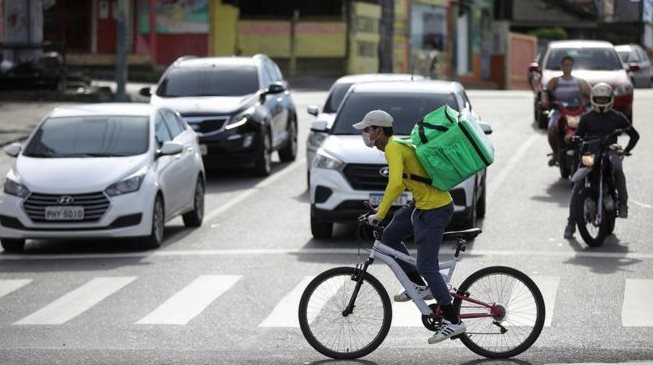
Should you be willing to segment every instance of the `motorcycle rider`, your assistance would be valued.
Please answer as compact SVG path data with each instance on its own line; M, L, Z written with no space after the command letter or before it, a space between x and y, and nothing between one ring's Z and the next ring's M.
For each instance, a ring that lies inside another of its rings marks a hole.
M584 80L571 75L574 65L574 58L568 55L562 57L560 65L563 73L561 76L553 77L547 84L545 89L542 93L541 103L544 109L550 109L550 92L554 101L582 104L586 98L590 96L590 85ZM557 122L560 116L560 112L556 107L550 115L548 127L548 139L552 152L551 158L548 162L549 166L553 166L558 162L559 140L560 130Z
M629 137L629 141L623 153L628 155L635 146L639 138L639 134L630 124L626 116L612 108L614 100L614 93L612 87L606 83L598 83L592 87L590 98L593 110L581 117L579 125L575 135L584 138L600 138L608 136L618 130L623 130ZM615 153L611 153L609 157L613 172L614 180L619 197L619 218L628 218L627 192L625 176L623 172L622 163L623 157ZM573 217L577 217L579 212L575 212L573 198L583 186L583 181L574 184L570 204L570 213L564 233L564 238L568 239L572 238L575 231L575 222ZM608 144L618 143L616 134L609 139Z
M354 128L361 131L364 142L370 148L374 147L384 152L389 168L388 182L381 202L376 213L367 217L370 225L376 226L386 217L393 203L407 187L412 193L414 201L402 207L397 211L379 239L384 244L408 255L408 250L401 240L412 234L417 246L417 267L404 262L399 262L409 279L418 286L418 293L425 299L432 299L431 294L435 297L443 315L443 324L427 342L433 344L462 333L466 330L465 324L461 321L452 305L452 299L447 286L439 271L438 255L444 231L453 214L453 204L451 195L446 191L442 191L426 183L415 180L410 177L424 177L428 175L418 160L414 148L393 140L393 117L383 110L374 110L367 113L361 122L354 124ZM395 301L402 302L411 300L405 291L393 297ZM422 275L428 284L427 286L422 279Z

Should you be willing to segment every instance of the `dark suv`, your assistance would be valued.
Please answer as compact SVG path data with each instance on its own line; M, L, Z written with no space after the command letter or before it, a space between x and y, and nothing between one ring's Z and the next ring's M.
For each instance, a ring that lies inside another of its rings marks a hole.
M268 176L271 171L271 153L277 150L281 161L292 161L296 158L297 146L297 120L295 107L287 85L277 65L266 55L256 55L252 57L222 57L216 58L182 57L175 61L163 74L153 95L148 87L141 89L140 95L151 96L151 104L166 106L177 110L188 124L198 133L204 163L207 168L227 167L252 167L257 176Z

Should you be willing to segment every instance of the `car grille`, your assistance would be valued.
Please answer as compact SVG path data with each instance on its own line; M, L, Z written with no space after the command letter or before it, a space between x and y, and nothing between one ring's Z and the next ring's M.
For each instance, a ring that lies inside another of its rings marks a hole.
M23 207L26 213L33 222L44 223L68 223L91 222L96 222L104 215L110 204L108 198L101 192L96 193L82 194L50 194L32 193L24 202ZM49 206L59 206L58 200L63 196L68 196L73 198L71 205L84 207L84 219L73 221L54 221L45 219L45 209Z
M224 116L184 116L184 120L190 125L193 130L201 135L219 131L224 127L229 118Z
M388 178L380 174L380 170L387 165L371 164L349 164L344 168L343 172L347 180L352 187L357 190L368 190L383 191L388 183Z

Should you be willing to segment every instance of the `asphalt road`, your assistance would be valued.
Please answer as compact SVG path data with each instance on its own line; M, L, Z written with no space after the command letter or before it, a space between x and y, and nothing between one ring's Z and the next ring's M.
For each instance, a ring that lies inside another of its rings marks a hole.
M653 152L650 141L653 136L653 90L637 90L635 98L634 122L641 135L640 143L624 164L630 193L630 219L618 221L614 233L601 248L589 249L581 242L562 239L570 190L570 184L559 179L558 170L547 167L547 137L532 124L532 101L530 92L504 91L469 91L469 97L482 118L494 126L495 162L488 171L488 214L480 224L484 233L470 244L452 280L457 285L472 272L489 265L510 265L533 277L543 292L547 307L547 324L535 346L515 359L500 361L483 360L456 341L427 345L428 331L415 322L420 319L411 303L396 304L393 328L379 349L360 361L332 362L313 350L302 337L296 322L296 300L307 279L331 267L355 264L359 245L353 238L353 226L337 225L333 240L315 241L310 235L308 195L306 191L304 145L311 119L305 111L308 104L322 104L326 92L294 92L300 120L300 152L296 162L275 164L272 176L261 180L237 171L216 171L208 178L205 224L197 230L186 229L179 218L168 223L165 244L157 251L140 251L120 241L29 241L25 255L0 254L0 364L297 364L346 363L379 364L445 363L450 364L527 364L653 362L653 320L649 313L653 299L653 248L649 240L653 215L653 171L648 158ZM380 263L371 270L393 294L400 286ZM12 161L5 155L0 157L0 174L4 175ZM451 257L452 243L445 243L441 258Z

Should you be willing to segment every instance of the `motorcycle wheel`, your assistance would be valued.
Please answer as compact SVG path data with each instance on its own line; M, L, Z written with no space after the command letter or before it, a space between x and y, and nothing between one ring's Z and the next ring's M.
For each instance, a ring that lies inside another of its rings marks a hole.
M597 225L593 222L597 212L597 201L595 194L583 188L575 199L574 204L580 204L580 206L575 210L582 213L576 220L579 232L584 242L591 247L598 247L602 245L606 237L610 232L610 222L614 217L614 216L604 211L603 219Z

